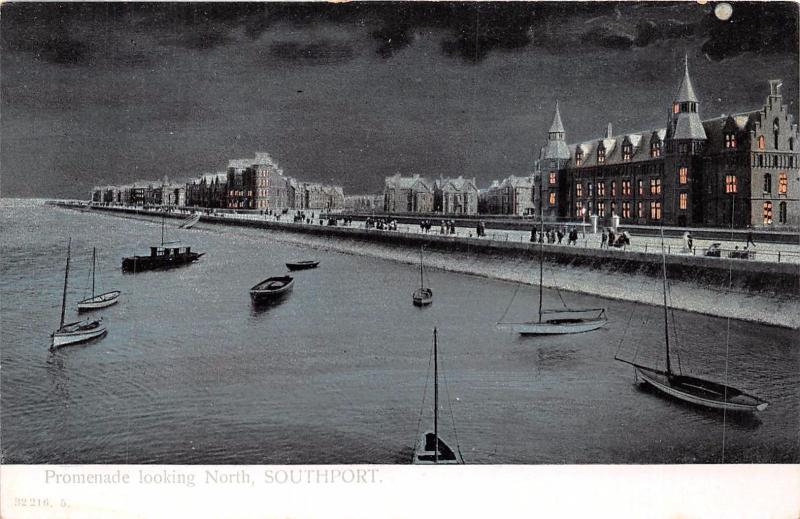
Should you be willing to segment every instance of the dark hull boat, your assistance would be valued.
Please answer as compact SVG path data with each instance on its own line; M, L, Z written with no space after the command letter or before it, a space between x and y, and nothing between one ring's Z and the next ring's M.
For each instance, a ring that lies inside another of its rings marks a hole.
M198 260L204 253L193 252L190 247L151 247L151 254L148 256L135 256L123 258L122 265L123 272L138 272L147 270L166 269L186 265Z
M425 286L424 277L423 250L421 247L420 252L420 287L413 292L412 297L412 301L413 305L421 307L430 305L433 301L433 292L431 288Z
M250 296L253 303L258 303L274 301L286 295L293 289L294 279L290 276L282 276L278 277L271 277L261 282L250 289Z
M632 360L627 360L615 356L616 360L632 365L637 379L666 395L676 399L706 408L737 412L751 412L764 411L770 403L762 399L737 388L698 376L686 375L680 372L680 362L676 372L671 361L671 351L668 314L669 312L666 261L664 251L662 228L662 273L663 295L665 350L665 369L641 365Z
M307 260L307 261L290 262L286 263L287 268L291 271L303 270L316 268L320 262L318 261Z
M744 392L736 388L702 378L685 375L668 374L651 368L635 365L637 377L647 384L667 395L693 404L709 408L740 412L752 412L765 410L768 406L768 402L753 395Z

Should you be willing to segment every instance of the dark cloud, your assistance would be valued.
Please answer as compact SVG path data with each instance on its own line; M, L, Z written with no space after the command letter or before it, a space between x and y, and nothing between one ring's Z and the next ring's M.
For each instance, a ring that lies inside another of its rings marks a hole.
M269 49L270 56L284 61L298 62L311 65L341 63L348 61L353 58L354 54L353 48L349 44L325 40L308 43L288 42L276 42L271 45Z
M585 32L582 36L582 44L589 45L597 47L615 49L626 49L632 47L634 42L634 38L627 34L615 32L608 28L604 27L597 27Z
M215 28L200 28L190 31L176 38L171 38L163 40L165 44L178 46L194 50L204 51L213 49L217 47L231 43L235 40L223 29Z

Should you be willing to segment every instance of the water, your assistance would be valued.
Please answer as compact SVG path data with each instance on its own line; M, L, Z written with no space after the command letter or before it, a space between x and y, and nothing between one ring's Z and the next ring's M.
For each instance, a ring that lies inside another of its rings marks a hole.
M435 270L427 273L436 298L432 306L421 310L410 303L419 270L414 266L288 244L263 231L212 226L183 230L170 226L166 235L207 254L196 264L175 270L122 275L121 257L143 251L160 240L160 223L3 200L0 298L2 306L2 451L4 463L174 463L179 464L408 463L418 431L431 427L432 393L428 370L434 325L439 327L441 368L443 373L441 430L454 446L456 434L466 463L572 463L799 462L800 359L794 331L680 312L675 313L683 370L725 380L726 337L729 324L728 382L770 400L771 408L754 418L726 416L669 400L635 385L631 366L613 360L624 334L621 355L662 364L663 326L659 308L566 293L569 304L606 307L611 320L606 328L589 334L548 338L522 338L494 326L518 288L515 284ZM99 289L122 289L121 303L102 311L110 333L99 341L49 353L49 335L58 324L66 244L69 235L74 240L68 319L87 286L92 246L98 246ZM296 288L280 305L259 309L252 307L246 290L265 277L284 273L286 260L320 258L320 268L296 273ZM525 286L518 291L507 319L518 320L537 307L537 288ZM557 293L546 291L545 306L560 306ZM420 409L427 385L427 398L419 427Z

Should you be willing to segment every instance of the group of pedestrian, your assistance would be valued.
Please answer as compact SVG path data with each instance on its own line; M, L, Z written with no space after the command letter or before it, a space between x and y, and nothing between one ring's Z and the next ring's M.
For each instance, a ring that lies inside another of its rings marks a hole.
M578 233L576 229L570 228L568 231L566 227L560 227L555 229L549 228L540 232L535 226L531 231L530 241L535 243L562 244L565 237L568 237L568 245L572 245L577 243Z
M455 222L452 220L447 221L443 220L442 219L440 227L440 234L449 234L456 235L456 229Z

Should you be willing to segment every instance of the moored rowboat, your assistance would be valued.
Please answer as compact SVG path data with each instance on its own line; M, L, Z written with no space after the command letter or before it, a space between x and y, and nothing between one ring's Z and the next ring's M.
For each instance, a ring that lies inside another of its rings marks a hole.
M432 303L433 295L432 289L428 288L419 288L413 293L412 298L413 304L417 306L424 306L428 305Z
M291 262L286 263L287 268L291 271L310 269L316 268L320 262L312 260L303 260L305 261Z
M251 288L250 293L251 300L255 303L274 300L287 294L293 287L294 279L290 276L281 276L279 277L270 277Z

